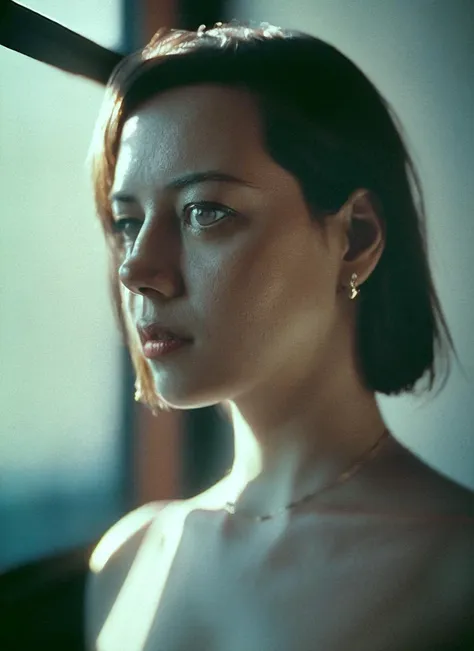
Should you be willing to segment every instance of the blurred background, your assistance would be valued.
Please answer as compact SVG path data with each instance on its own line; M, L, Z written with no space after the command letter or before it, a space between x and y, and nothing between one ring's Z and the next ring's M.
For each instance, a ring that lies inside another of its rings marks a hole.
M193 495L217 480L233 459L230 427L213 408L152 416L133 401L133 377L113 316L109 297L105 248L95 215L85 159L104 86L1 46L0 149L1 184L0 297L0 573L92 544L124 513L148 501ZM395 108L403 124L425 190L431 260L436 283L467 378L455 364L448 385L436 399L380 398L380 403L393 433L427 462L455 480L474 489L474 288L472 263L474 240L474 195L472 171L474 167L474 3L470 0L412 0L408 2L352 0L244 0L207 2L198 0L28 0L22 4L121 55L142 46L160 25L192 28L234 18L266 22L307 31L333 44L360 66Z

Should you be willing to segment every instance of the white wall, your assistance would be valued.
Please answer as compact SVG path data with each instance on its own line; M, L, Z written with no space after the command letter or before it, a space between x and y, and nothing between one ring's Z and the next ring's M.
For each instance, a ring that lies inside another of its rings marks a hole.
M427 204L429 239L434 277L460 357L468 376L467 381L456 366L443 392L434 401L380 397L380 403L388 423L397 437L429 463L462 483L474 487L474 283L473 279L474 215L474 5L471 0L415 0L400 2L368 0L294 0L290 3L279 0L241 0L235 2L231 15L238 19L270 22L279 26L306 31L331 43L359 65L395 108L405 127L410 145L421 176Z

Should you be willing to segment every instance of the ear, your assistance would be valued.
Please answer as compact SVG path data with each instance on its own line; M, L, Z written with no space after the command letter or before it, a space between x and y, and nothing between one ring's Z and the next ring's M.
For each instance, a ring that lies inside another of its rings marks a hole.
M375 268L381 256L385 246L385 225L382 220L380 208L376 199L369 190L359 189L352 193L340 211L344 224L344 245L340 271L340 283L347 287L348 281L354 272L358 277L357 285L362 284L371 274Z

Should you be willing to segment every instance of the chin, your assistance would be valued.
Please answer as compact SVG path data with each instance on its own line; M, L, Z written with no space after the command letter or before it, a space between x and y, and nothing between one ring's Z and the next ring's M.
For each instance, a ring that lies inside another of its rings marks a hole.
M242 392L243 388L248 384L248 380L243 379L239 369L232 373L232 369L210 362L206 364L195 364L184 369L180 368L166 369L151 369L156 393L168 408L178 410L188 410L216 406L231 400Z
M197 409L219 405L229 398L219 396L213 391L201 385L197 391L186 390L186 391L175 388L160 386L161 382L155 385L157 394L163 404L165 409L180 410L188 410Z

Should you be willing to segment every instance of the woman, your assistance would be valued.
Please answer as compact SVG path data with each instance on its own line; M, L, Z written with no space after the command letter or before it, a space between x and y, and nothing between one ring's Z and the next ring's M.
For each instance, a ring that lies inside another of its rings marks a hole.
M143 50L127 58L113 73L93 144L92 158L96 204L109 246L117 308L137 375L137 397L153 408L189 409L220 404L230 416L235 440L235 458L230 472L213 487L193 499L148 505L128 515L107 533L91 557L87 628L91 647L102 650L337 651L404 651L450 647L466 637L474 602L474 583L469 558L474 548L473 494L427 467L391 436L378 407L374 393L415 392L426 377L428 390L445 377L434 364L454 349L430 275L425 246L422 193L390 106L358 68L332 46L312 37L263 24L259 29L219 24L193 32L161 30Z

